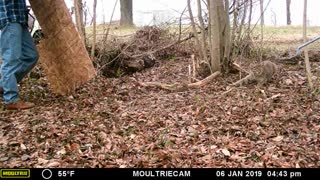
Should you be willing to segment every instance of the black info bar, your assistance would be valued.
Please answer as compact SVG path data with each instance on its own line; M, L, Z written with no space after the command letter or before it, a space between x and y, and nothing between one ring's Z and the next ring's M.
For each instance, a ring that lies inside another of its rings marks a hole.
M156 168L158 169L150 168L37 168L11 169L1 168L0 179L14 179L53 180L60 179L58 180L71 179L91 179L89 180L98 179L187 179L185 180L192 179L320 179L320 169L314 168L285 169L279 168L266 168L262 169L256 168L246 168L248 169L240 168L174 168L170 169L164 168Z

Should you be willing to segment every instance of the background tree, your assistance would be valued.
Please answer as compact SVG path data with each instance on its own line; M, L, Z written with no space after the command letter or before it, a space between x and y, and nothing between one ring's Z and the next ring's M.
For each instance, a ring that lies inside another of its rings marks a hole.
M209 0L209 6L210 34L210 49L211 63L210 61L212 71L214 72L221 71L221 64L225 66L222 67L226 68L229 66L230 48L231 48L230 43L230 30L229 9L229 5L228 0ZM227 69L223 69L224 71Z
M292 21L291 20L291 13L290 8L291 4L291 0L286 0L286 7L287 21L287 25L291 25Z
M133 26L133 7L132 0L120 0L121 16L120 21L120 25L123 26Z
M310 63L309 60L309 55L307 47L306 47L304 51L305 59L305 65L306 73L308 81L308 85L311 90L313 90L312 74L311 69ZM303 36L304 42L307 42L307 0L304 0L304 4L303 19Z
M74 0L74 7L76 23L76 26L80 35L84 42L85 43L86 43L85 32L84 16L83 13L83 5L82 0Z
M261 44L263 42L264 36L264 28L263 30L264 26L264 0L260 0L260 8L261 18L260 22L261 30Z
M94 0L93 5L93 39L92 43L91 56L92 60L94 59L96 46L96 14L97 0Z

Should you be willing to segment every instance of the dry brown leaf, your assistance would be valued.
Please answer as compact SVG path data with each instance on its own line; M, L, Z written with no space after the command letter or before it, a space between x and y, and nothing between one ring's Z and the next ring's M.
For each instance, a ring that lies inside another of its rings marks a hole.
M284 138L284 136L278 136L272 139L272 140L276 142L279 142L283 140Z
M230 157L231 155L230 151L227 149L222 149L221 151L225 156Z

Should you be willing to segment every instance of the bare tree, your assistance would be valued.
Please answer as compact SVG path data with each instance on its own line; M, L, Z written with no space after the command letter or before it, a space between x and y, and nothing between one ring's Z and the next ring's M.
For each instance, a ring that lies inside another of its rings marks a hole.
M198 17L201 30L201 47L204 61L208 62L207 55L207 43L206 39L207 39L205 31L205 25L202 15L202 9L201 0L197 0L198 10ZM190 7L189 9L191 9Z
M309 88L312 89L313 89L312 76L312 75L309 59L308 49L306 48L304 52L305 58L305 65L306 73L308 81ZM303 36L304 42L307 42L307 0L304 0L304 4L303 21Z
M232 44L231 39L231 29L230 24L229 7L229 0L225 0L225 4L223 12L223 18L225 19L221 20L224 22L224 27L222 37L223 35L224 44L223 51L223 70L227 72L229 71L229 68L231 61L230 57L231 53Z
M93 3L93 39L92 43L91 56L92 60L93 60L95 55L96 41L96 14L97 0L94 0Z
M123 26L133 26L133 5L132 0L120 0L121 16L120 21L120 25Z
M82 0L74 0L74 6L76 22L76 26L81 37L84 42L86 42L85 31L84 19L83 10L83 5Z
M286 0L286 7L287 21L287 25L291 25L292 21L291 20L291 9L290 11L291 4L291 0Z
M253 10L253 0L249 0L249 5L250 3L249 7L250 6L249 12L248 23L248 30L252 29L251 28L252 15L253 13L252 14ZM250 31L247 31L249 34L250 36Z
M206 55L206 53L204 47L199 46L201 45L198 35L197 27L195 22L194 17L191 6L191 0L187 0L188 10L191 22L192 29L194 36L196 48L199 54L200 59L203 59Z
M264 36L264 28L263 30L265 22L264 21L264 0L260 0L260 10L261 16L260 14L261 18L260 20L261 32L261 44L263 42Z
M221 64L226 65L228 64L230 53L230 28L229 11L228 2L225 1L227 0L209 0L209 13L210 27L209 25L210 31L210 45L211 67L213 72L221 71Z

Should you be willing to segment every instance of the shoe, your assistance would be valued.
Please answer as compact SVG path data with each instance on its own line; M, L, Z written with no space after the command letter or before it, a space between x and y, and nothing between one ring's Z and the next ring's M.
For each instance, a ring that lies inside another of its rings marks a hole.
M19 100L19 101L12 103L4 105L4 109L7 110L20 110L29 109L35 106L35 104L27 102L26 102Z

